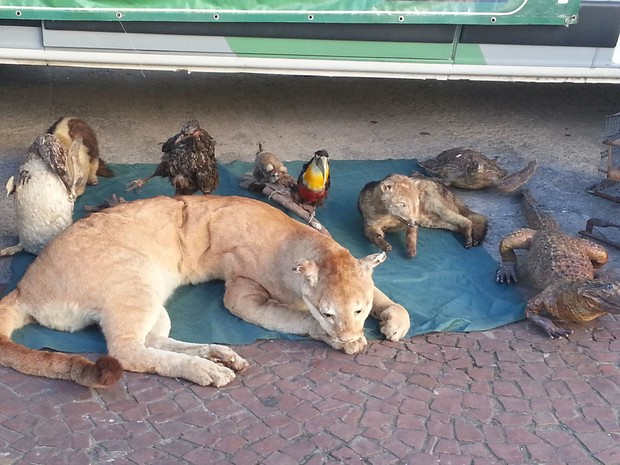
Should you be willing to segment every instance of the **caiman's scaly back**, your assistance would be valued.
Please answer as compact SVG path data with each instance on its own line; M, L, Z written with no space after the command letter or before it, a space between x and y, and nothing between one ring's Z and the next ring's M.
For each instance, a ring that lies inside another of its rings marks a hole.
M557 221L549 214L541 210L528 188L521 191L522 198L522 202L525 216L529 227L538 230L560 230L560 227Z
M561 231L559 225L553 217L540 209L529 192L525 190L522 194L522 202L525 214L530 227L517 230L503 238L500 243L499 249L502 262L497 273L497 282L517 282L517 260L516 249L524 249L528 251L521 263L519 273L538 293L528 300L525 310L526 316L530 321L539 326L551 337L567 336L571 332L556 326L549 317L564 321L580 322L591 320L606 313L618 314L620 310L620 282L595 276L595 270L602 267L608 260L607 251L600 245L590 241L569 236Z

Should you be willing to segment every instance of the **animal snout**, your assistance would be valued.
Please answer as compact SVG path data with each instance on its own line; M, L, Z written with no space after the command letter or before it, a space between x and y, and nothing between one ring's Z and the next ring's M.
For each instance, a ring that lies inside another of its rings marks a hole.
M352 325L340 322L335 325L335 328L337 337L342 343L346 343L355 341L359 339L364 333L363 325L358 326L360 327L352 327Z
M399 220L407 226L410 227L414 227L416 224L414 219L410 219L402 217L398 217Z

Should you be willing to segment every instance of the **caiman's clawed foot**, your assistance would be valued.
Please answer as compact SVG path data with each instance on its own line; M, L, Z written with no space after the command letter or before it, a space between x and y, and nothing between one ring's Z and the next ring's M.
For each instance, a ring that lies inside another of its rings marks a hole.
M565 337L572 333L572 331L563 329L557 326L548 318L537 315L533 315L528 317L529 320L535 324L543 329L548 336L552 338L556 338Z
M518 282L516 270L516 264L508 262L503 262L500 266L496 273L496 281L499 283L509 283L513 282L516 283Z

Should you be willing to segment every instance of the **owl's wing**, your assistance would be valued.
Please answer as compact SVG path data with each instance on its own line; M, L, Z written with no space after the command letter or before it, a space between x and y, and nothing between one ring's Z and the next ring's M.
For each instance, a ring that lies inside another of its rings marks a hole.
M15 192L16 187L15 180L14 176L11 176L7 182L7 183L5 187L6 189L6 193L7 197L11 195Z
M86 184L86 175L83 170L79 158L79 153L83 143L82 137L76 137L72 142L67 155L66 168L67 166L67 182L63 181L68 189L70 197L74 201L77 197L78 189Z

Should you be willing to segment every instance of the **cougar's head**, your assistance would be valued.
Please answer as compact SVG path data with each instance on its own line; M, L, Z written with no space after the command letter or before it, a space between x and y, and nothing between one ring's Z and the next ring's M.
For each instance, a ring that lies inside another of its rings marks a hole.
M314 317L325 331L333 338L342 343L352 342L364 335L364 323L369 314L372 307L374 292L374 284L372 278L372 269L386 259L385 253L373 254L358 260L351 256L347 250L318 261L308 260L302 260L295 266L294 270L303 275L302 294L303 299Z

